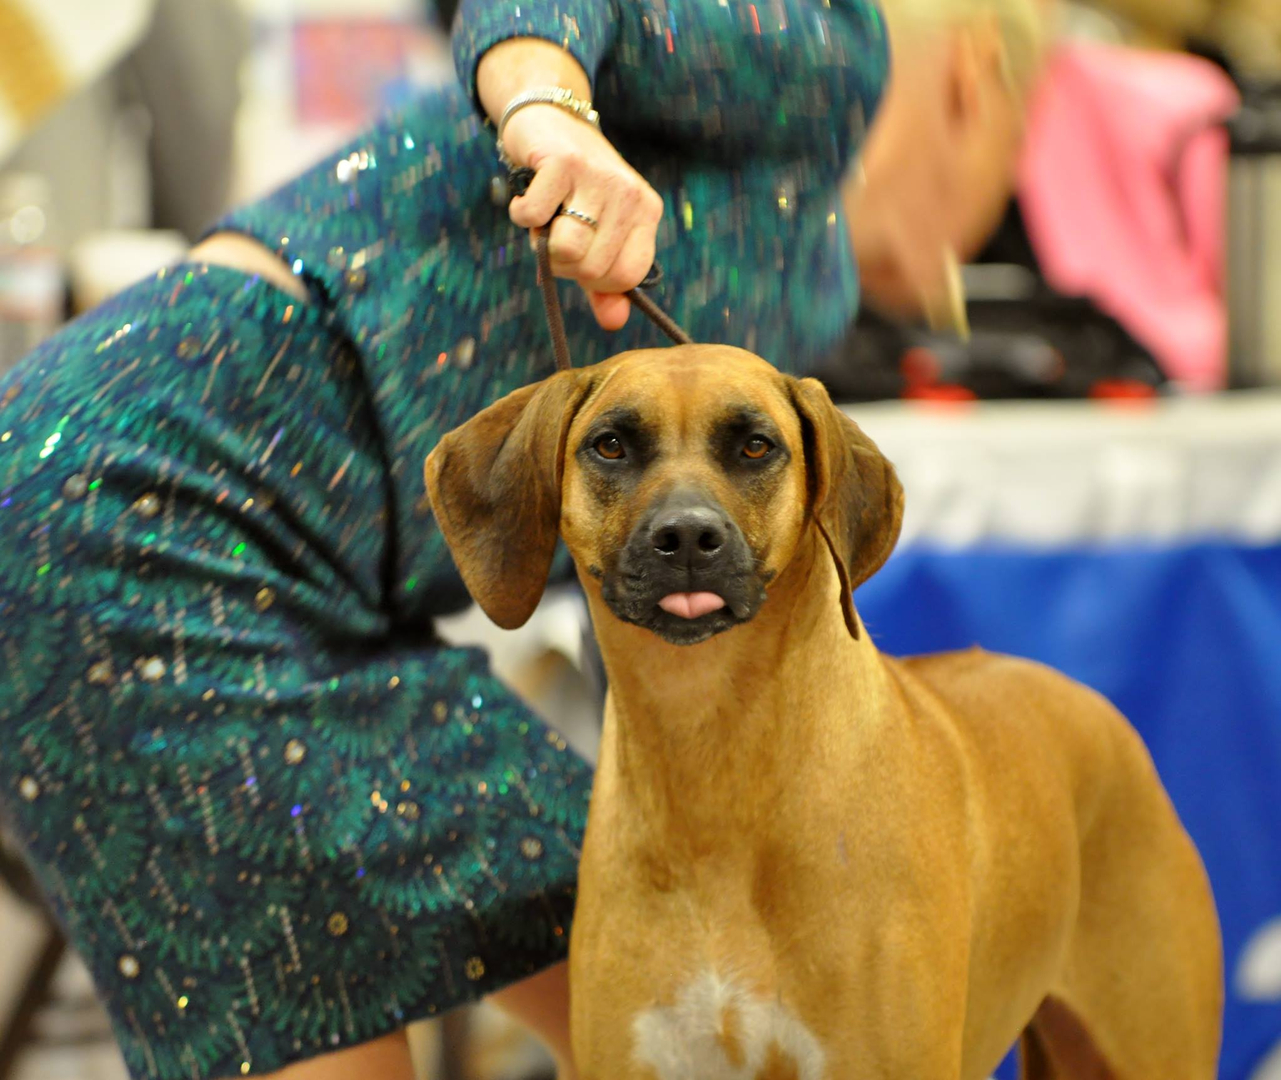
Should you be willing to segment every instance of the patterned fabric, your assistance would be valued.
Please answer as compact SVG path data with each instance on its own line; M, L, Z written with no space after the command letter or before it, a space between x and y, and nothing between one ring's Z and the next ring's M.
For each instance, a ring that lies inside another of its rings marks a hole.
M421 99L271 198L224 221L280 252L313 291L311 306L228 270L185 265L142 284L65 330L0 383L0 799L107 1002L133 1074L163 1080L256 1073L373 1037L512 981L563 957L590 777L586 767L491 677L480 654L440 646L430 621L467 599L423 497L421 462L442 434L491 401L553 369L528 243L491 194L495 143L461 87ZM785 0L760 11L732 0L687 0L678 7L532 4L469 9L459 56L516 31L558 38L568 16L599 51L598 85L639 106L626 126L620 105L608 132L667 200L659 253L667 276L661 300L696 338L744 344L789 369L806 369L839 342L855 306L856 282L835 186L855 143L845 113L869 115L885 66L878 18L862 4ZM578 291L565 286L566 320L576 364L662 339L639 315L617 336L598 331ZM763 78L790 89L771 120L750 104ZM758 152L745 159L741 121L759 126ZM658 137L655 117L683 118Z
M104 996L132 1071L143 1077L227 1076L279 1067L292 1059L368 1038L533 972L562 953L590 778L587 768L489 676L480 654L435 646L428 621L388 604L384 579L392 546L386 458L357 354L329 327L327 315L226 269L191 267L169 272L118 298L38 352L0 390L0 512L5 541L0 567L0 790L41 878Z

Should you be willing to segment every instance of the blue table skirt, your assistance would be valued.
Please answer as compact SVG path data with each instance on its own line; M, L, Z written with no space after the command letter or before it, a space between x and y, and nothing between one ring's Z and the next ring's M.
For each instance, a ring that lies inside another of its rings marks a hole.
M1011 547L978 547L956 551L914 546L899 553L856 596L861 616L882 649L890 653L922 653L977 645L1046 662L1105 694L1130 718L1149 746L1163 780L1208 867L1223 927L1228 994L1221 1076L1224 1080L1248 1080L1274 1047L1281 1051L1281 940L1273 935L1273 971L1250 991L1237 985L1241 957L1267 924L1281 934L1281 720L1281 546L1249 547L1222 542L1179 546L1134 545L1045 550ZM1009 1060L999 1075L1015 1076Z

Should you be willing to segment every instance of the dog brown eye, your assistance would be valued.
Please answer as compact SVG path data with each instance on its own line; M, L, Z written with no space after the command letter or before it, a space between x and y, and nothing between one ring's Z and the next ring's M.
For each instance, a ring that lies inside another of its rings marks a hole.
M601 457L610 460L619 460L625 456L623 447L618 437L611 434L607 434L600 437L595 444L595 450Z
M769 440L761 436L755 436L746 443L742 451L744 456L750 459L758 460L766 456L773 447Z

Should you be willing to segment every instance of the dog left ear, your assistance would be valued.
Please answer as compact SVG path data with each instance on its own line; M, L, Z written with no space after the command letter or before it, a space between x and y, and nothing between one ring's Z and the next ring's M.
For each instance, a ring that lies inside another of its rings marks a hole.
M425 460L425 480L434 515L471 596L498 626L512 630L524 624L535 610L545 588L558 535L565 442L572 419L590 387L590 380L577 371L565 371L509 394L445 436Z
M899 537L903 511L903 492L892 465L853 421L833 404L824 386L816 379L788 380L792 398L802 423L811 513L834 558L841 584L843 612L850 635L858 638L858 621L853 602L853 591L884 564Z

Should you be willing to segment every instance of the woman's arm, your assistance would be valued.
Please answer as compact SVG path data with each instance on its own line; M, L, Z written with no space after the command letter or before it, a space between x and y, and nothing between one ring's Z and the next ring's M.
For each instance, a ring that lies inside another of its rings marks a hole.
M589 98L599 66L613 49L621 24L614 0L462 0L451 38L456 69L463 86L496 122L498 117L480 84L480 65L507 42L541 42L560 56L560 60L546 49L540 53L520 47L506 53L506 62L524 69L524 74L539 79L557 72L544 69L545 63L554 66L563 60L572 60L587 83L566 88L585 91L580 96ZM520 85L521 90L533 85L548 85L545 81Z
M621 294L642 281L653 262L656 230L662 211L662 199L594 127L553 105L532 105L515 112L504 132L504 144L514 162L538 170L527 194L511 203L511 219L524 229L546 226L561 206L569 206L597 221L595 228L568 216L555 218L549 238L553 270L558 276L575 279L587 289L598 320L608 329L620 328L626 320L630 305ZM476 91L487 112L497 123L512 98L524 91L547 86L562 86L585 100L591 93L586 71L570 51L539 38L515 38L498 42L476 65ZM309 299L302 283L281 260L248 237L221 232L199 244L192 258L258 275L301 300Z
M545 40L529 38L502 41L485 54L477 68L477 86L479 98L496 124L510 99L524 90L537 86L560 85L585 98L590 95L590 87L585 71L569 52ZM281 259L250 237L236 233L223 232L214 234L198 244L191 253L192 259L241 271L247 275L260 277L301 301L310 300L304 284ZM531 106L529 111L537 111L541 107Z
M259 276L300 301L306 302L310 299L302 280L291 272L283 261L252 238L241 234L225 232L214 234L194 247L190 256L193 260L238 270L250 276Z
M524 107L513 114L502 132L505 151L516 164L537 170L527 194L512 201L510 212L514 224L531 229L552 223L548 243L555 275L575 279L587 290L598 320L607 328L616 329L626 321L630 305L620 294L640 283L653 263L657 228L663 209L662 199L594 127L554 105L541 104ZM563 87L584 101L590 98L591 84L586 70L570 51L541 38L521 37L498 42L481 57L476 67L476 93L487 114L497 125L511 100L522 92L542 87ZM574 217L554 217L561 206L573 209L596 224Z
M591 83L582 66L572 53L549 41L540 38L520 37L505 40L495 45L481 57L476 69L476 91L478 99L491 120L496 126L510 100L522 91L541 86L560 86L570 90L579 98L586 100L591 98Z

